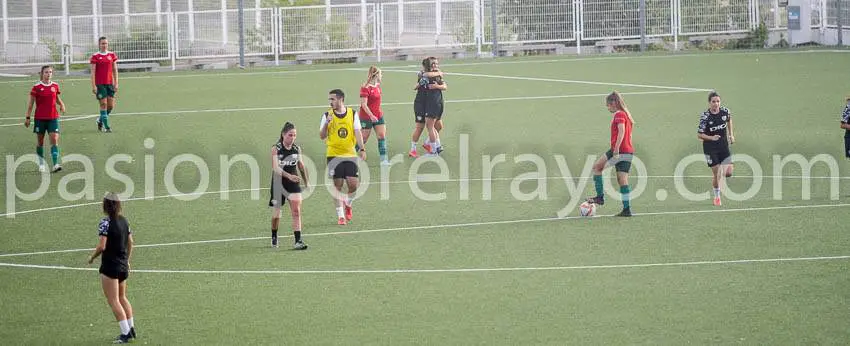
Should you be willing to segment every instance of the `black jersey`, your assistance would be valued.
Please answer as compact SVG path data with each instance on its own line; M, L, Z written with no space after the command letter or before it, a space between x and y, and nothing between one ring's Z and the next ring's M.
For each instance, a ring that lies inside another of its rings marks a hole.
M849 101L847 105L846 105L842 115L841 123L846 124L850 124L850 103ZM850 129L845 129L845 138L850 138Z
M441 77L435 77L431 78L423 76L425 72L420 71L417 75L417 81L418 85L416 98L416 102L422 102L438 104L443 104L443 99L442 90L438 89L431 89L428 87L432 84L443 84L443 81Z
M124 271L128 270L129 250L129 244L131 232L128 221L121 215L115 220L108 217L102 219L98 226L98 235L107 237L106 246L102 254L102 260L101 267Z
M710 110L704 111L700 117L698 129L698 133L710 136L720 135L720 139L716 141L703 140L703 148L705 151L728 150L729 143L727 136L727 130L728 124L731 120L731 113L726 107L720 107L719 111L715 114L712 114Z
M290 174L296 174L297 164L300 160L300 147L293 143L289 149L285 148L284 144L279 140L274 146L277 150L277 160L280 168L286 172Z

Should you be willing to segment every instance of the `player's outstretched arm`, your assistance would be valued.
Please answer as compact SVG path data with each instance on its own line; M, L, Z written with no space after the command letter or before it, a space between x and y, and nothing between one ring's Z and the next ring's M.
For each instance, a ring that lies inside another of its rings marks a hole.
M107 238L107 237L103 235L99 237L99 242L94 251L90 256L88 263L91 264L96 258L102 254L105 249Z

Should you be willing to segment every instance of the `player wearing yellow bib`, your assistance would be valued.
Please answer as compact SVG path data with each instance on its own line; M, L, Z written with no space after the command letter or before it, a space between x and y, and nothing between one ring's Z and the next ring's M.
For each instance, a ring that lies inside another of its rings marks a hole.
M329 92L329 101L331 109L324 113L321 120L319 137L327 143L327 160L328 164L327 171L333 182L336 189L334 199L339 225L344 225L352 219L352 205L359 182L359 175L357 163L358 151L359 147L359 155L362 160L366 159L365 147L362 140L361 131L361 125L356 111L344 105L344 92L338 88ZM348 187L348 193L344 194L342 190L346 183Z

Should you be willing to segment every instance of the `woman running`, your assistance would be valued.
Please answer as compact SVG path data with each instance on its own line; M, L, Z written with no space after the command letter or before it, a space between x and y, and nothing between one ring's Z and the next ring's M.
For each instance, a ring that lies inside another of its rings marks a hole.
M60 113L65 113L65 106L59 95L61 94L59 85L51 80L54 71L52 67L48 66L42 66L40 73L40 81L33 86L30 92L30 96L25 119L25 127L29 128L30 124L33 107L35 104L35 120L33 128L33 132L37 134L37 145L36 152L39 158L39 172L46 172L44 156L44 142L45 132L49 137L51 145L50 151L53 164L52 172L58 172L62 170L60 163L59 134L59 113L56 106L58 104Z
M725 107L721 107L721 96L716 92L712 91L708 96L709 108L700 115L698 130L698 139L702 141L703 149L707 165L712 169L712 183L714 195L713 204L716 206L721 206L721 188L720 186L721 174L728 178L732 176L733 167L731 163L731 154L729 145L735 143L733 131L731 112Z

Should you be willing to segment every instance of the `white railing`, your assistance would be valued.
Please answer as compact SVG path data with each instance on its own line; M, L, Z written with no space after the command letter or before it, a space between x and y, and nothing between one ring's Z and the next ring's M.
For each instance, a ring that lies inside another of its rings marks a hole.
M448 47L480 52L495 41L499 44L561 43L580 45L584 39L592 41L637 38L641 36L640 0L548 0L526 1L504 0L398 0L377 2L362 0L359 4L270 8L248 7L243 10L244 55L278 61L283 56L318 53L359 52L380 56L383 51L429 47ZM98 36L106 36L122 61L145 61L170 62L173 67L179 60L214 58L231 58L239 55L238 10L223 6L216 10L167 11L160 0L152 13L127 13L100 15L67 15L72 10L62 9L66 15L32 17L0 17L0 66L23 66L47 64L85 64L96 49ZM764 23L769 30L784 30L788 17L779 0L645 0L645 36L677 39L681 36L745 33ZM837 0L812 0L813 27L823 30L837 26ZM840 11L850 27L850 4ZM259 2L246 0L246 6L258 6Z

